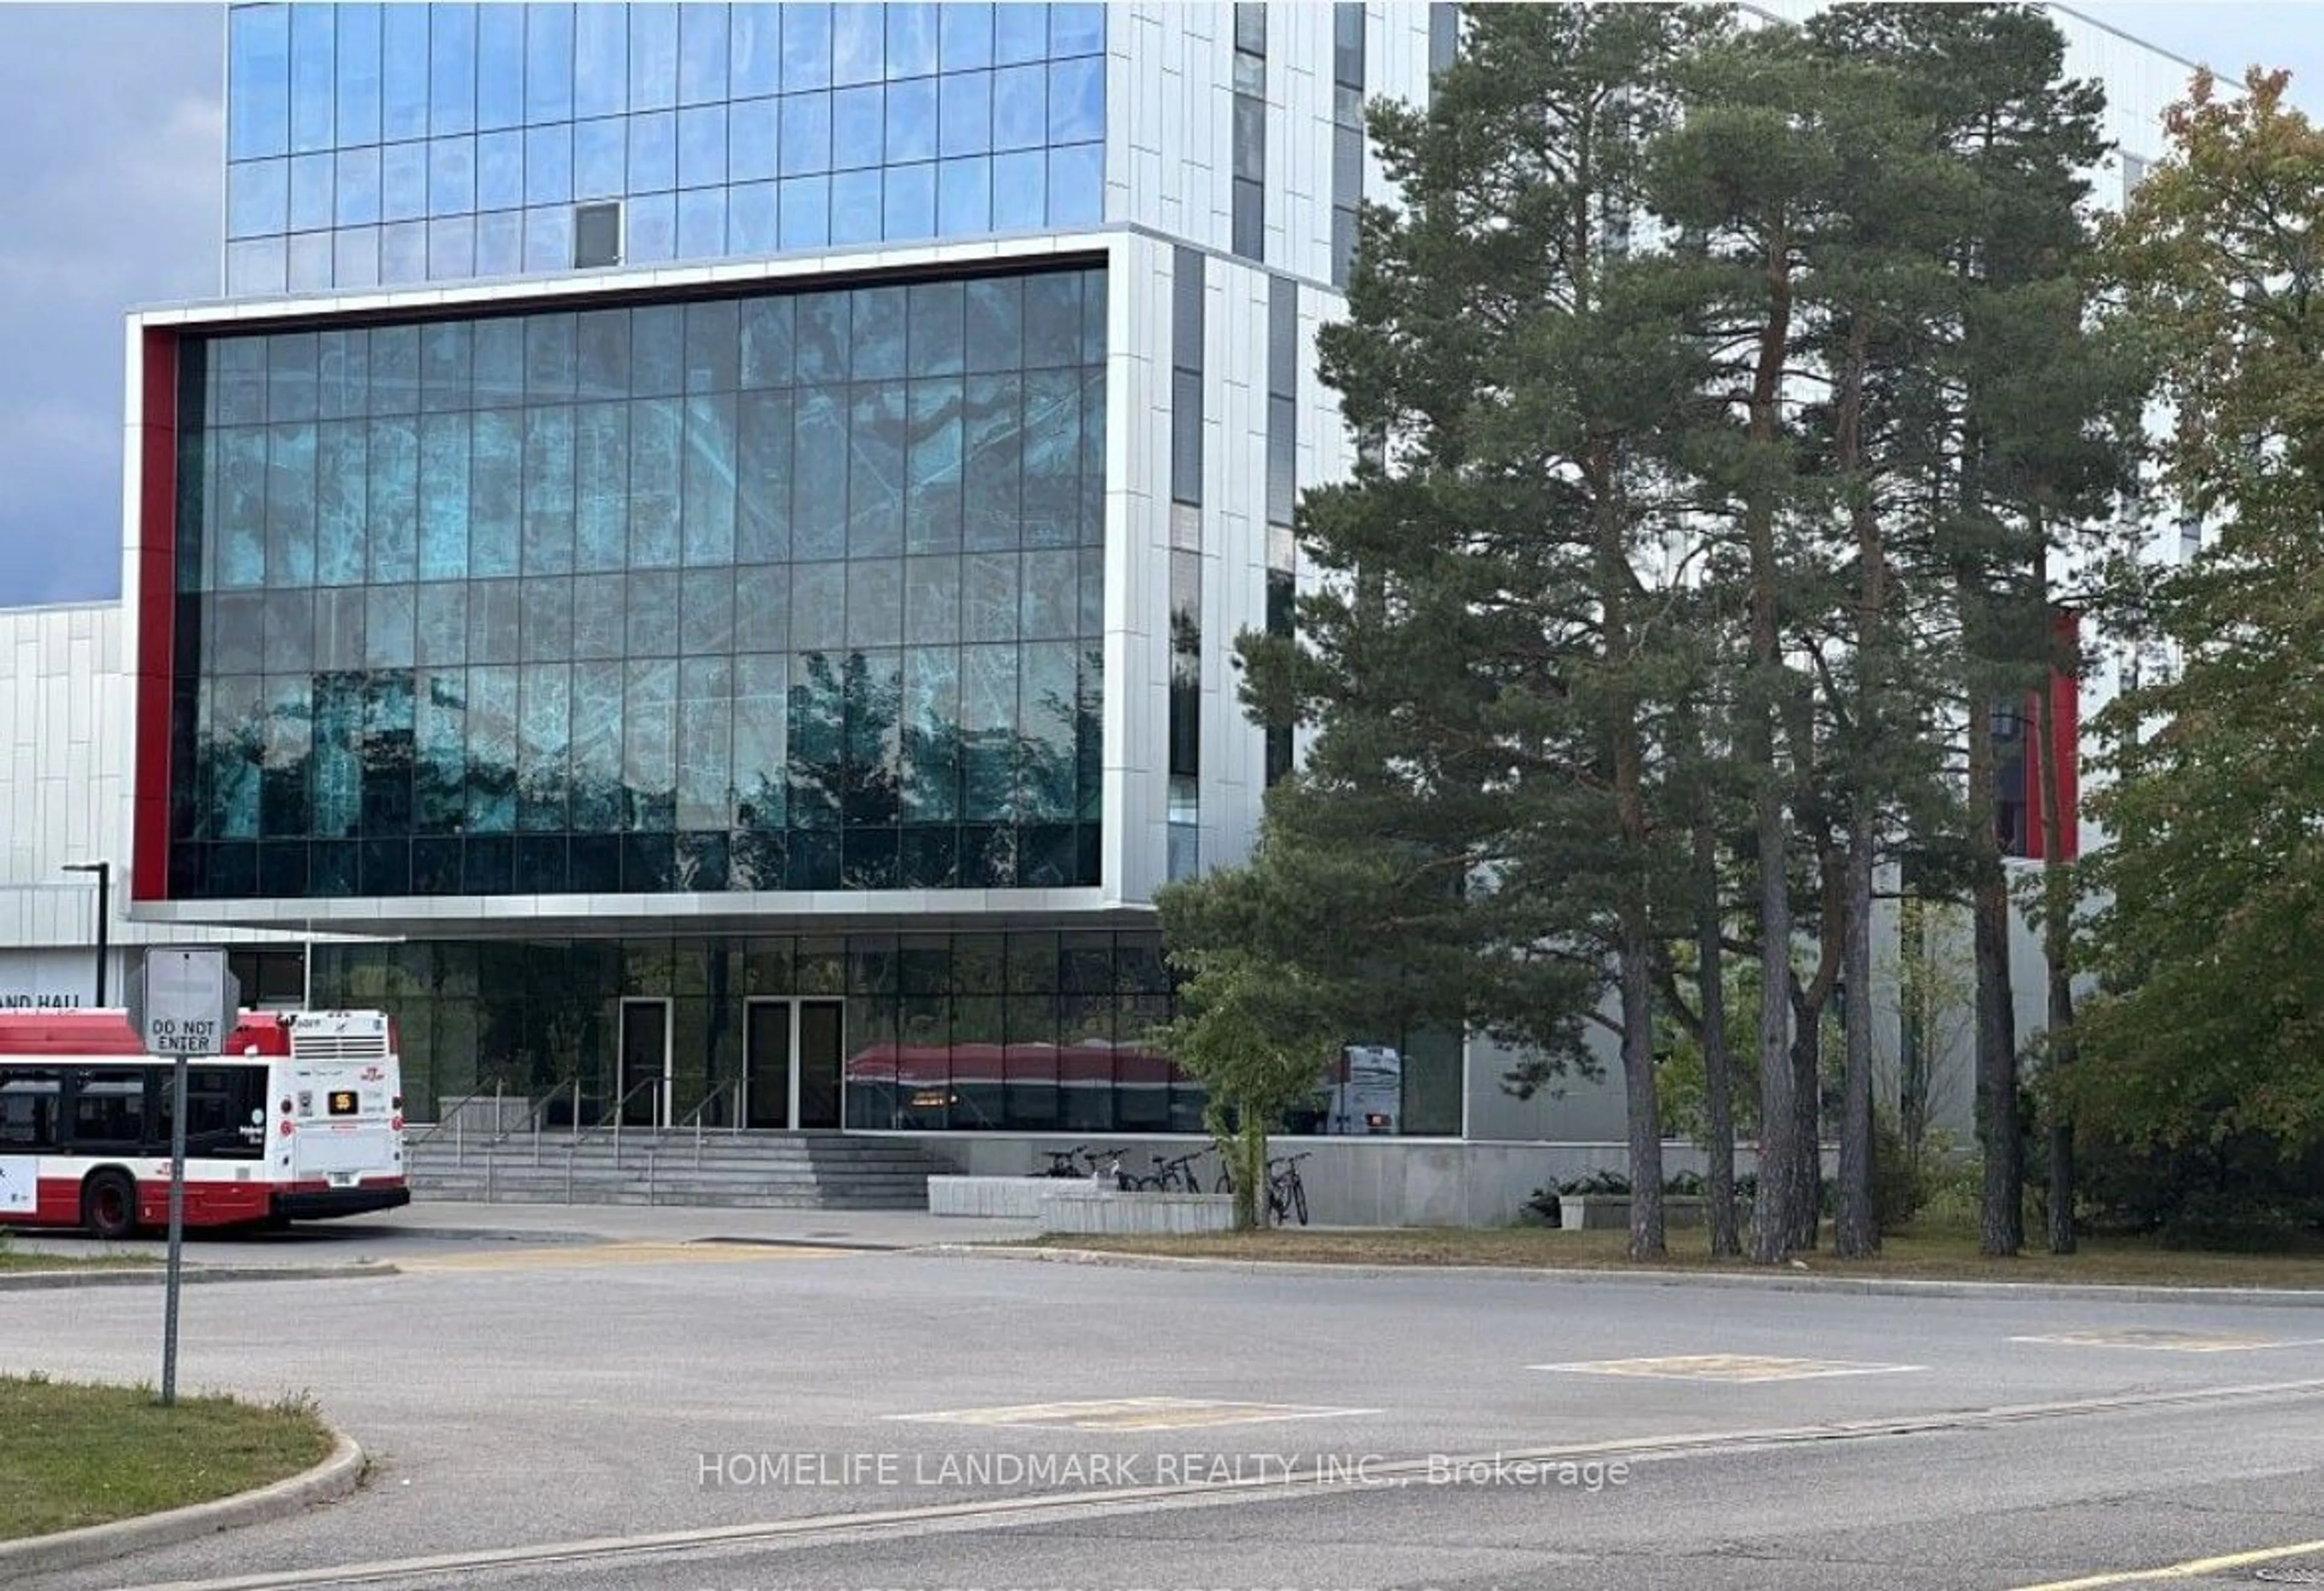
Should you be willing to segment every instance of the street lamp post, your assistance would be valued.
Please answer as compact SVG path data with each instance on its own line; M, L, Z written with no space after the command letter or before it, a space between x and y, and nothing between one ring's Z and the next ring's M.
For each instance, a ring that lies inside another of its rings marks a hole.
M95 874L97 882L95 1004L99 1008L106 1004L106 974L108 952L110 862L104 860L64 866L64 871Z

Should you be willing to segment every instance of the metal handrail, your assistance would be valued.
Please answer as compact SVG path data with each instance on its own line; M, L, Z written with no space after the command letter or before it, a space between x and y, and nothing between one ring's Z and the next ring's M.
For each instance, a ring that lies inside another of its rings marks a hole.
M568 1146L568 1164L573 1152L609 1126L613 1128L615 1164L620 1163L620 1143L623 1114L629 1102L643 1090L663 1087L664 1080L657 1077L644 1079L626 1090L615 1102L608 1112L586 1130L577 1132Z
M540 1134L544 1117L549 1108L570 1089L573 1094L573 1118L577 1123L580 1114L583 1085L586 1074L576 1071L552 1087L549 1091L530 1105L523 1123L518 1127L503 1128L486 1144L487 1148L495 1148L522 1132L529 1131L532 1136L534 1163L539 1163Z
M695 1154L696 1169L700 1167L705 1127L704 1113L714 1101L732 1090L739 1090L742 1080L736 1077L721 1082L708 1091L687 1117L675 1125L677 1131L691 1125L695 1133ZM740 1097L738 1092L735 1111L727 1130L737 1133L740 1129Z
M447 1109L439 1111L439 1118L406 1143L407 1152L428 1143L442 1132L447 1124L455 1128L456 1164L461 1162L465 1148L465 1111L466 1107L486 1097L485 1090L478 1089L455 1099ZM496 1127L501 1118L501 1104L505 1084L496 1079L489 1093L495 1102L494 1122Z

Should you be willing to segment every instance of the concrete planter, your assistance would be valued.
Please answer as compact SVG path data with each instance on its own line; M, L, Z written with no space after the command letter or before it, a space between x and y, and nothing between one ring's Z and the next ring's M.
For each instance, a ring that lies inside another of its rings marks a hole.
M1062 1191L1078 1193L1109 1192L1083 1179L1014 1176L930 1175L927 1180L929 1214L937 1216L1034 1220L1041 1217L1045 1200Z
M1041 1201L1039 1214L1044 1232L1090 1235L1167 1235L1232 1230L1233 1222L1232 1195L1145 1192L1126 1193L1102 1189L1077 1189L1053 1194Z
M1627 1230L1629 1224L1631 1199L1628 1195L1565 1194L1560 1195L1560 1230ZM1663 1200L1666 1228L1699 1228L1707 1225L1707 1201L1701 1197L1665 1195Z

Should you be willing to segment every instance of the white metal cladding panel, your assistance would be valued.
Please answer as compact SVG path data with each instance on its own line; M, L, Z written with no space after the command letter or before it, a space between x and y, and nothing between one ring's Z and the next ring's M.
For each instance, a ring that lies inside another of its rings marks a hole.
M1269 277L1243 261L1215 257L1210 264L1206 346L1208 418L1203 639L1202 855L1205 868L1246 860L1255 832L1264 782L1264 735L1242 708L1233 646L1241 632L1264 629L1266 583L1266 446Z
M1168 713L1171 328L1174 253L1169 244L1132 234L1122 239L1116 254L1117 286L1109 306L1111 389L1119 398L1120 423L1109 410L1109 554L1107 575L1106 742L1107 896L1116 903L1145 904L1167 876L1165 777Z

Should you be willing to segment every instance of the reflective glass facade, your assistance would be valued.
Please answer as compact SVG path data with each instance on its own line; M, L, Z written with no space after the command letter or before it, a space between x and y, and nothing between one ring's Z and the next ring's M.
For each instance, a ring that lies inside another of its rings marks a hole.
M780 290L189 339L181 346L169 892L176 899L1082 887L1100 882L1105 272L1071 267L997 276Z
M745 1067L751 1002L799 997L841 1000L845 1126L862 1128L1002 1128L1108 1131L1200 1131L1203 1094L1154 1051L1148 1035L1174 1012L1158 934L1149 932L1074 931L464 941L314 946L315 1002L392 1010L398 1020L409 1108L415 1119L434 1119L438 1107L498 1082L512 1096L540 1095L576 1076L583 1080L583 1117L595 1121L618 1097L616 1044L623 1000L669 1001L670 1119L680 1120Z
M229 12L227 290L238 296L572 270L576 207L622 200L622 262L632 263L1086 226L1102 219L1106 13L1102 4L687 4L251 5Z

